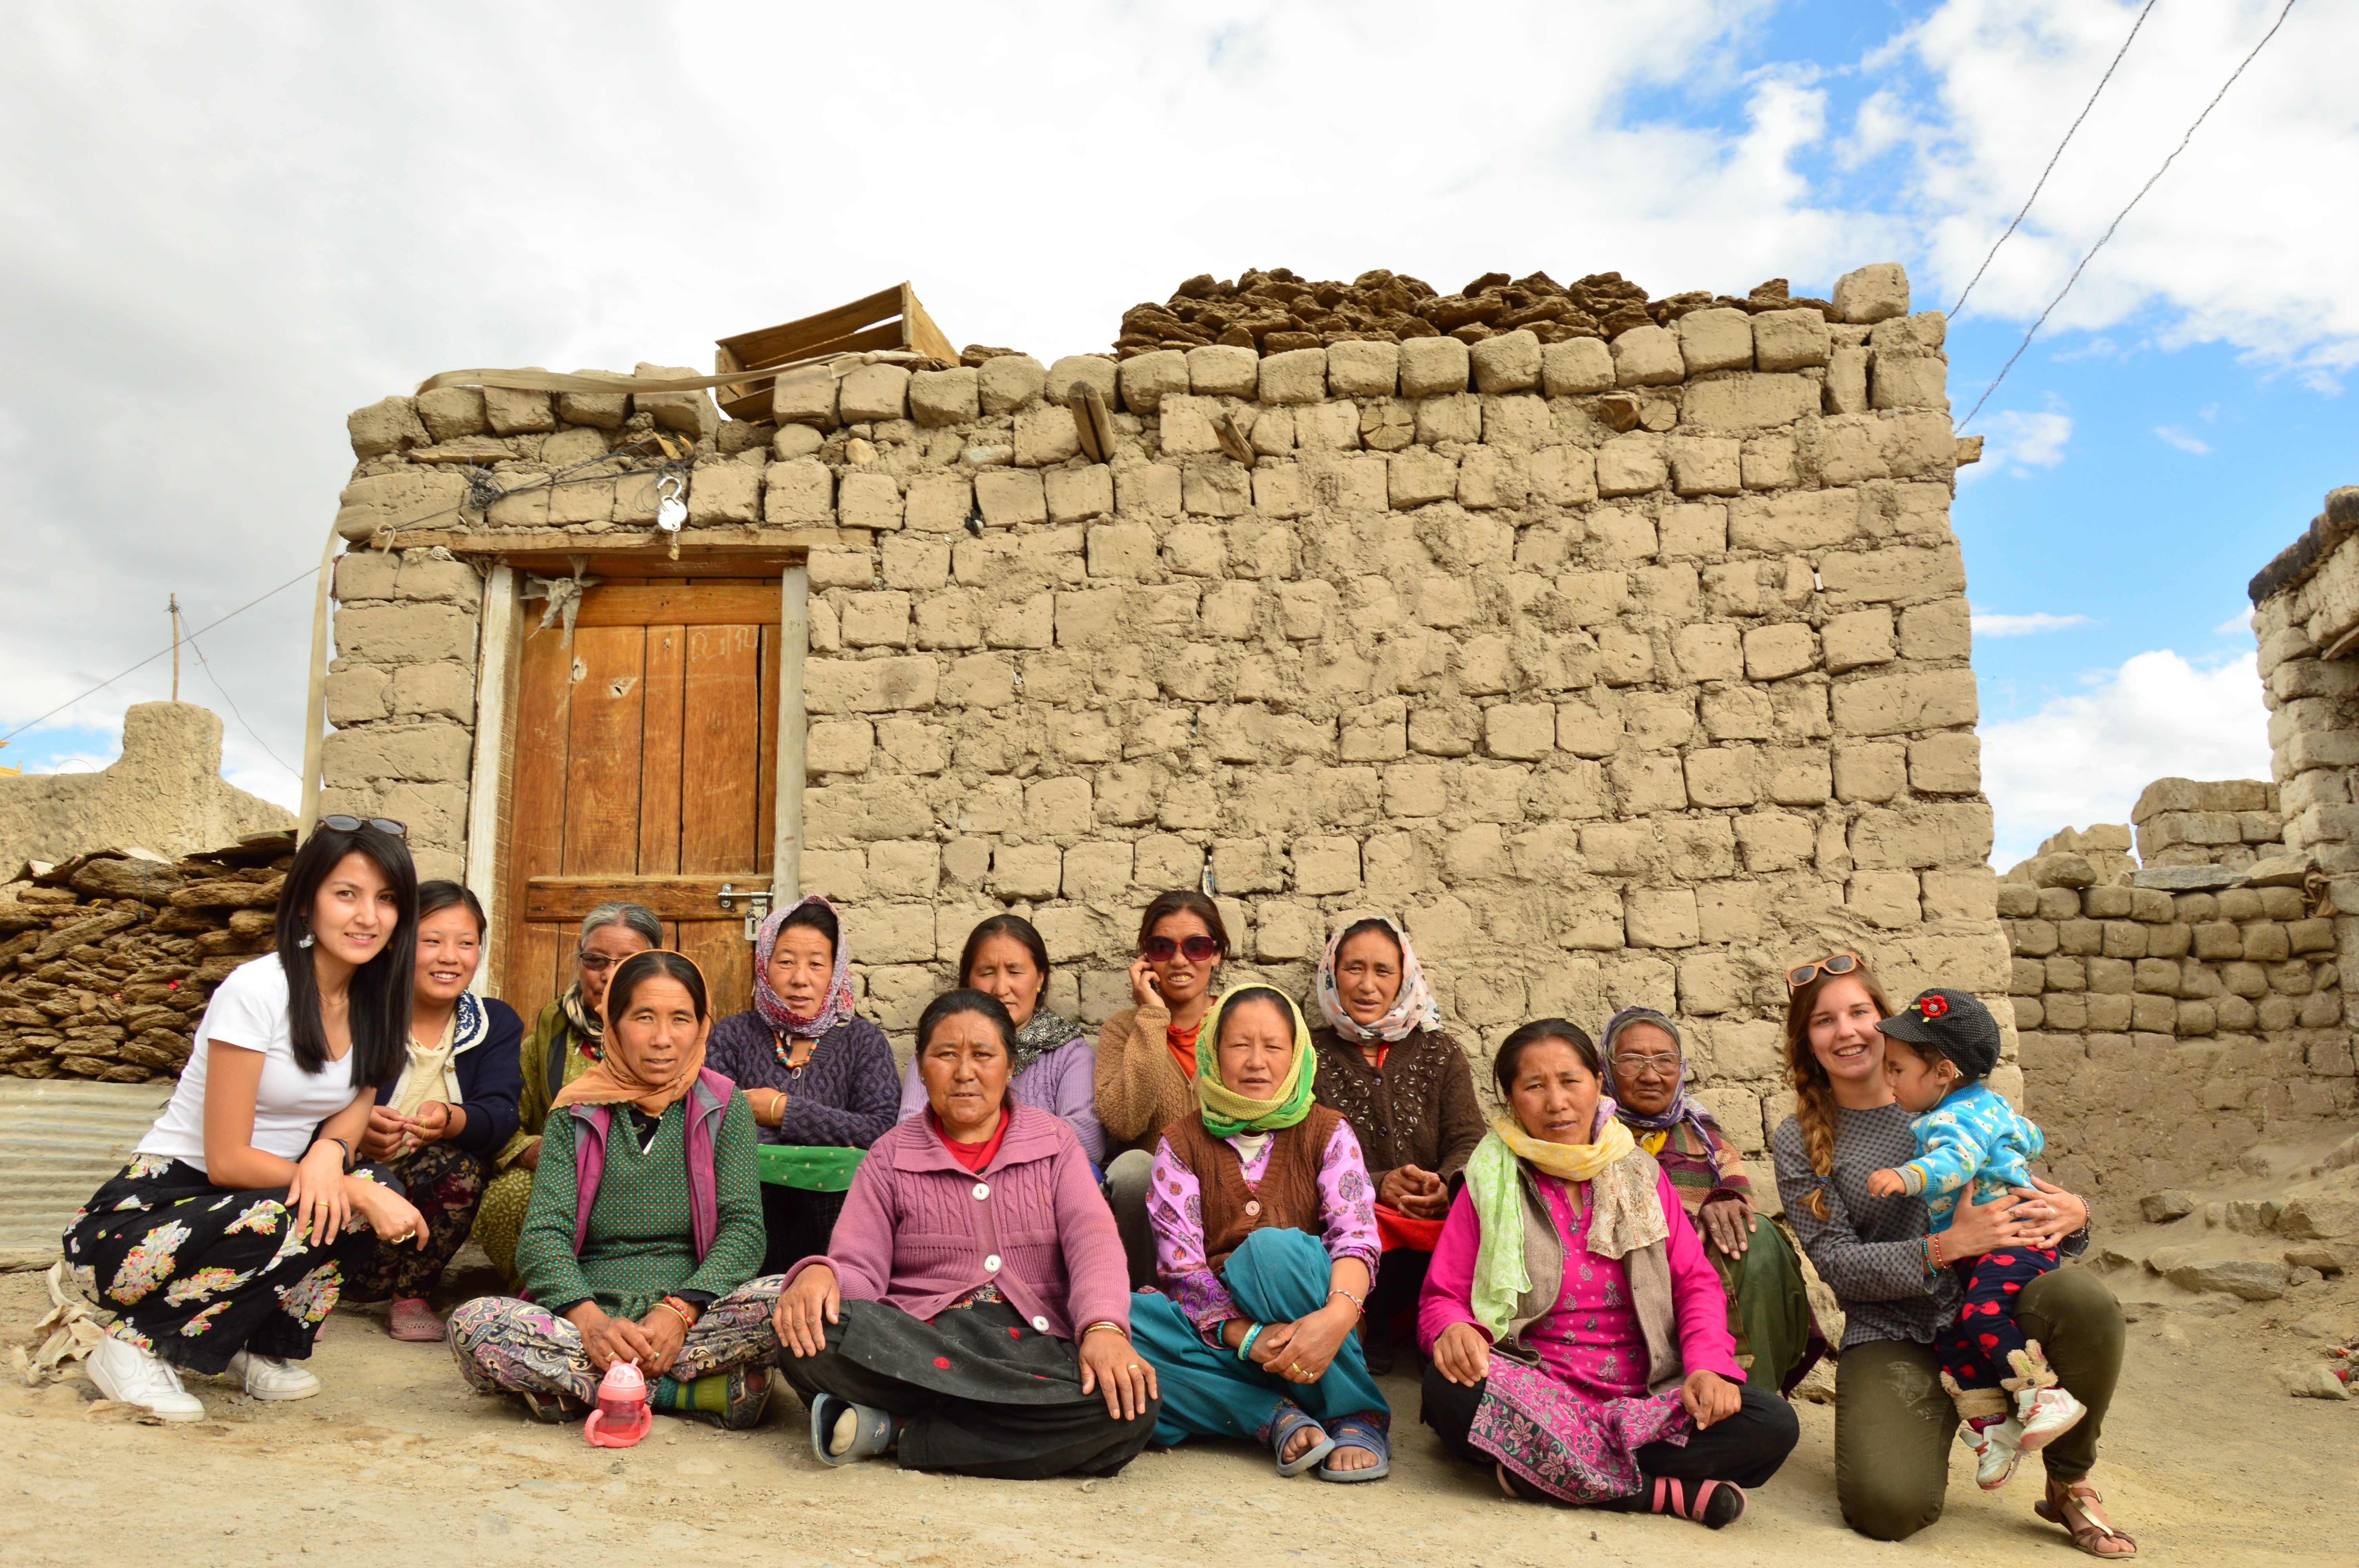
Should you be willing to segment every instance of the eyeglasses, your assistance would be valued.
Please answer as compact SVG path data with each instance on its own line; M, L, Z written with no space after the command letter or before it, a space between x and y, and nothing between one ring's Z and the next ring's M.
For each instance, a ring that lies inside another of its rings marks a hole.
M363 818L344 814L330 814L318 818L319 825L341 832L354 832L365 826L397 838L406 838L406 824L386 817Z
M1652 1076L1667 1077L1675 1076L1680 1069L1681 1060L1678 1055L1657 1054L1653 1055L1617 1055L1612 1060L1616 1075L1633 1079Z
M1204 963L1216 958L1221 951L1219 945L1208 935L1197 934L1178 941L1167 935L1151 935L1141 944L1141 955L1149 961L1158 963L1168 962L1177 954L1191 963Z
M1843 951L1814 962L1788 970L1785 978L1789 989L1798 989L1809 984L1820 975L1839 976L1853 972L1861 967L1861 959L1854 953Z
M600 953L584 951L576 955L582 968L589 971L601 972L620 963L625 959Z

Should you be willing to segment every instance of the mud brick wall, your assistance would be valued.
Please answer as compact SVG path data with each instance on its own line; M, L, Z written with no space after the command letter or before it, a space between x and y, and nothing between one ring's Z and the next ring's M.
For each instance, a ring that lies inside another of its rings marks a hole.
M1451 1027L1484 1047L1530 1016L1561 1012L1593 1026L1632 1001L1674 1009L1691 1025L1705 1097L1748 1151L1786 1110L1777 1080L1783 966L1843 945L1866 951L1902 993L1939 980L2003 998L2009 985L1980 777L1964 572L1948 518L1955 464L1940 313L1909 314L1905 275L1887 264L1844 278L1834 311L1714 308L1545 344L1531 330L1288 350L1215 345L916 372L883 364L782 383L773 427L714 424L701 409L451 389L359 411L344 534L365 542L465 488L436 452L472 451L504 483L551 472L661 422L698 440L684 553L710 530L833 525L840 542L811 552L803 887L844 903L867 1011L906 1033L978 917L1015 908L1040 925L1059 963L1050 1003L1093 1024L1122 1007L1137 909L1160 888L1208 885L1222 900L1246 972L1301 989L1331 923L1363 905L1398 911L1419 945ZM417 824L422 862L462 849L479 579L470 563L398 551L349 556L342 568L328 797L343 810L378 804ZM652 508L648 478L623 459L600 481L492 503L485 523L636 541ZM1069 402L1088 386L1115 410L1108 461L1084 459Z

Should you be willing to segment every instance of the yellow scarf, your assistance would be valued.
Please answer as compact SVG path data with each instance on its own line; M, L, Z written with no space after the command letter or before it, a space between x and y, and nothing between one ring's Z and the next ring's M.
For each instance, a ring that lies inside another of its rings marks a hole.
M1277 992L1287 1004L1294 1035L1294 1048L1288 1075L1272 1098L1259 1101L1231 1089L1221 1078L1217 1050L1220 1017L1233 998L1246 990L1269 989L1256 985L1232 988L1213 1003L1200 1023L1196 1043L1196 1086L1203 1124L1218 1139L1247 1133L1266 1133L1295 1126L1304 1119L1312 1105L1317 1057L1304 1017L1290 998Z
M1561 1144L1544 1141L1529 1137L1511 1117L1500 1116L1493 1118L1490 1130L1514 1154L1548 1173L1569 1181L1590 1182L1607 1167L1630 1154L1636 1145L1631 1132L1617 1119L1608 1116L1599 1141L1584 1144Z

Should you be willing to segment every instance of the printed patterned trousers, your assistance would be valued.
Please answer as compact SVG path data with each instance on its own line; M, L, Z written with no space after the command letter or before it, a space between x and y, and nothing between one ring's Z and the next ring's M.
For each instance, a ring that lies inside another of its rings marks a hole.
M2017 1374L2009 1357L2026 1349L2027 1339L2015 1314L2024 1287L2060 1266L2059 1253L2055 1249L2018 1247L1986 1253L1952 1266L1965 1292L1956 1322L1936 1336L1933 1347L1942 1368L1961 1390L1995 1390Z
M555 1396L575 1413L584 1413L595 1401L601 1377L583 1349L581 1333L571 1322L533 1303L508 1297L482 1297L462 1304L448 1319L448 1342L460 1370L476 1392ZM757 1277L711 1305L688 1332L669 1377L684 1382L752 1365L769 1363L779 1348L770 1317L784 1281L782 1275Z
M404 1182L408 1198L425 1220L428 1238L422 1250L414 1241L398 1244L377 1241L346 1269L345 1297L357 1303L429 1296L454 1255L468 1237L489 1175L488 1162L449 1141L427 1145L394 1167Z

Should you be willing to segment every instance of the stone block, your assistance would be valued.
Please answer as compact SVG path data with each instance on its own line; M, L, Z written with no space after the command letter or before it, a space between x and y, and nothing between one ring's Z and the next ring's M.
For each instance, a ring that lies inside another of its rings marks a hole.
M1813 552L1854 539L1859 532L1861 514L1859 493L1854 490L1792 491L1767 497L1745 496L1730 504L1730 542L1734 547L1775 553Z
M1391 506L1397 509L1410 508L1453 498L1456 491L1456 466L1450 460L1436 453L1414 451L1397 454L1388 460L1388 496ZM1456 340L1420 340L1413 342L1452 341Z
M1674 489L1680 494L1737 494L1742 488L1740 469L1741 445L1735 439L1677 438L1667 443Z
M1801 622L1756 626L1745 632L1743 638L1747 675L1756 681L1778 680L1816 667L1815 640L1810 626Z
M1864 736L1880 736L1973 724L1977 715L1977 695L1972 673L1967 670L1934 670L1906 673L1839 683L1832 690L1833 721L1839 732Z
M1919 880L1914 873L1903 871L1864 871L1854 874L1847 885L1845 905L1860 918L1882 929L1896 929L1918 924L1921 918Z
M1049 521L1059 524L1079 522L1114 511L1114 485L1112 469L1101 464L1076 468L1053 469L1042 474Z
M445 661L400 666L392 673L390 694L391 709L395 715L450 718L462 724L473 725L475 708L475 677L472 666Z
M1890 609L1880 607L1834 616L1823 629L1824 666L1831 676L1868 665L1891 662L1896 654L1893 616Z
M1215 344L1186 350L1189 375L1189 391L1198 395L1253 399L1256 394L1261 362L1256 350L1248 347Z
M1837 798L1847 803L1892 801L1907 789L1905 748L1897 742L1839 743L1832 752L1832 784Z
M1353 341L1328 345L1325 356L1329 388L1336 396L1388 397L1396 393L1399 377L1400 347L1397 343Z
M486 387L483 390L486 422L495 436L502 437L553 431L558 426L549 394L544 391Z
M1626 943L1635 947L1680 948L1696 946L1700 938L1696 895L1690 888L1630 890L1624 900Z
M1418 443L1437 447L1447 441L1471 445L1481 439L1481 404L1474 395L1463 392L1442 395L1417 401L1415 411L1415 438Z
M1188 393L1190 384L1188 354L1178 350L1160 350L1122 361L1118 367L1118 378L1124 408L1141 416L1157 413L1165 395Z
M1015 416L1015 458L1018 467L1050 467L1066 462L1080 454L1079 432L1075 414L1061 406L1048 404L1030 406Z
M1354 893L1361 886L1361 852L1358 841L1347 836L1313 837L1295 841L1291 850L1294 891L1304 895L1330 896Z
M838 393L838 416L843 423L875 422L902 419L908 416L908 390L912 373L898 364L882 363L860 366L841 378Z
M939 665L931 656L815 660L806 666L806 706L810 712L828 714L893 711L933 707L939 687Z
M1047 382L1047 369L1030 355L1016 354L993 356L977 368L980 406L984 416L1010 414L1027 408L1039 399Z
M1866 265L1843 276L1836 283L1832 300L1843 321L1852 324L1870 324L1909 314L1909 284L1904 268L1897 263L1887 262Z
M326 676L323 687L326 717L330 724L342 730L390 716L391 672L373 665L356 665Z
M1048 401L1062 406L1069 405L1078 390L1086 387L1096 391L1110 411L1118 405L1118 369L1115 361L1099 354L1079 354L1061 357L1049 367L1041 395Z
M1530 761L1544 757L1554 750L1559 711L1551 705L1542 704L1501 704L1484 711L1485 750L1493 756L1507 759Z
M412 725L372 725L358 729L335 730L322 741L322 782L331 789L360 789L387 781L438 784L466 781L473 738L470 730L458 725L430 722Z
M1319 404L1327 395L1327 349L1303 348L1270 355L1259 360L1257 387L1259 401L1265 405L1286 406Z
M833 474L827 465L814 458L769 464L764 475L764 521L775 524L823 524L833 521Z
M772 398L772 419L780 426L803 425L825 430L836 427L838 381L823 365L781 376L774 384Z
M477 641L475 617L470 611L449 605L397 602L360 604L338 609L332 620L336 654L343 659L381 665L410 665L447 660L473 668Z
M1599 493L1609 497L1646 493L1662 488L1669 478L1662 438L1642 432L1612 438L1596 454L1596 478Z
M1530 330L1519 330L1502 333L1471 346L1470 356L1476 389L1484 394L1500 394L1530 389L1540 385L1542 370L1541 343Z
M1572 445L1541 449L1531 455L1527 470L1533 493L1540 501L1561 506L1583 505L1598 499L1595 454L1589 449Z
M1754 373L1734 374L1691 384L1686 391L1680 411L1680 424L1717 429L1764 429L1788 426L1818 411L1821 398L1819 384L1803 375Z
M917 372L907 383L906 395L909 418L921 427L937 427L973 423L979 416L979 380L976 369L963 366L943 371Z
M1822 314L1812 308L1765 312L1751 318L1756 365L1763 372L1787 372L1827 364L1832 348L1831 332Z
M1947 361L1942 357L1919 354L1897 355L1877 351L1870 356L1870 406L1875 409L1924 408L1947 412L1950 406L1946 389Z
M1685 377L1685 363L1676 334L1660 326L1645 326L1625 330L1613 341L1611 347L1617 385L1624 387L1676 384Z
M1472 363L1467 345L1453 337L1413 338L1399 344L1398 367L1400 395L1414 398L1467 390Z
M1722 307L1690 312L1676 320L1675 329L1688 378L1710 372L1753 369L1755 349L1752 319L1742 309Z
M973 480L975 500L986 525L1000 527L1045 523L1049 518L1041 475L1036 471L988 468L977 473Z
M904 502L897 484L890 474L857 472L845 474L839 482L837 503L839 526L884 532L901 529L904 520Z
M1758 799L1760 760L1757 752L1749 745L1693 750L1684 755L1685 787L1690 803L1695 806L1715 808L1749 806Z

